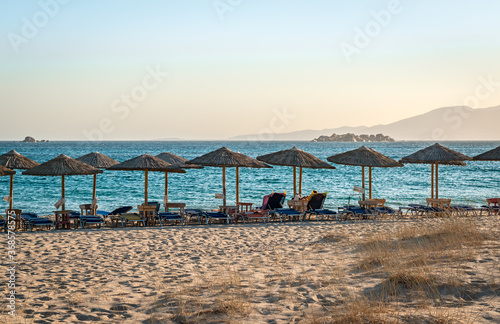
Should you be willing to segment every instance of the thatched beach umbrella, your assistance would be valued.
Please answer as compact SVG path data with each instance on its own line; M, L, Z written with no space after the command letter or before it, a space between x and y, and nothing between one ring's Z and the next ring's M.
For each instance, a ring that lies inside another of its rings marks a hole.
M55 158L40 165L23 172L22 175L45 176L61 176L62 178L61 187L62 185L62 193L61 198L65 198L65 176L78 175L89 175L93 174L102 173L103 171L99 169L93 167L85 163L78 161L67 156L62 154ZM62 206L62 210L65 210L65 205L63 202Z
M402 158L399 162L404 163L416 163L431 164L431 198L439 198L438 181L439 164L446 165L458 165L463 166L467 165L462 161L471 160L472 158L461 153L450 149L438 143L437 143L426 148L420 150L412 154ZM434 186L435 188L435 195L434 192Z
M108 170L135 171L145 171L145 200L144 204L147 205L148 201L148 172L151 171L174 172L177 173L185 173L185 171L181 169L177 168L170 164L157 157L152 156L149 154L145 154L128 160L108 168Z
M232 151L225 147L213 151L189 161L186 163L191 164L214 167L222 167L223 193L223 206L226 206L226 180L225 182L226 174L226 167L236 167L236 203L239 203L239 167L262 168L271 168L271 166L256 160L246 155Z
M41 164L28 158L20 154L14 150L12 150L0 156L0 165L13 169L22 169L26 170L35 167ZM10 192L9 209L13 209L13 173L10 176Z
M474 157L473 156L473 160L482 161L500 161L500 146L497 147L491 150L478 155Z
M119 164L119 162L105 155L98 152L92 152L78 158L76 160L87 164L99 169L105 169L115 165ZM97 174L94 174L93 179L93 190L92 201L94 202L96 198L96 188Z
M372 149L365 146L360 147L360 148L328 157L327 160L334 163L347 165L358 166L362 166L362 188L365 189L365 167L368 167L369 175L369 199L372 199L372 167L381 167L385 168L394 167L402 167L402 164ZM363 191L363 200L365 200L365 194Z
M298 192L301 196L302 182L302 168L325 169L336 169L334 167L311 154L302 150L301 150L294 146L293 148L272 153L266 155L258 156L257 159L264 162L274 165L287 166L293 166L294 197L297 193L296 168L299 167L299 188Z
M177 168L188 169L202 169L203 167L199 165L193 165L187 164L185 163L189 160L169 152L164 152L159 154L155 157L157 157ZM168 203L168 171L166 171L165 174L165 192L164 199L165 203Z

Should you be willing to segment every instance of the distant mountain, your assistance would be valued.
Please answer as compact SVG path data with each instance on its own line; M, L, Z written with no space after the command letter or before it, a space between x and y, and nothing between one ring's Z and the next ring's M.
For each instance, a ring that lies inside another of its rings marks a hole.
M455 106L436 109L429 112L392 123L384 125L350 127L348 126L336 128L319 130L306 130L287 133L275 134L259 134L243 135L230 138L229 140L303 140L309 141L322 135L342 134L346 133L363 134L377 134L381 133L392 137L397 140L500 140L500 106L487 108L475 109L465 106Z

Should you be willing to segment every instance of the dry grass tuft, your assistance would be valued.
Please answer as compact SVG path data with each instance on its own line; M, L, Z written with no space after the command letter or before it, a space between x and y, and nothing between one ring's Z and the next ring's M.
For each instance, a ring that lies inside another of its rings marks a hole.
M404 321L407 315L398 314L403 307L406 314L416 313L412 320L428 323L447 323L458 322L460 315L450 313L445 305L446 294L462 295L464 289L463 274L467 262L474 260L481 246L489 237L470 221L462 219L451 219L434 226L415 223L395 232L378 234L359 242L356 252L360 255L355 274L361 280L367 276L378 278L381 283L366 291L354 291L345 283L344 291L349 293L341 295L342 303L331 309L332 316L317 322L324 323L390 323Z
M339 233L330 232L322 237L322 241L326 243L336 243L349 240L349 237L345 235L337 234Z
M228 270L219 268L209 276L199 276L199 280L178 285L176 290L168 292L163 299L159 301L155 307L155 311L170 314L170 319L177 323L199 323L212 322L218 320L229 322L236 318L243 318L248 315L251 311L249 300L249 295L246 290L246 284L237 270Z

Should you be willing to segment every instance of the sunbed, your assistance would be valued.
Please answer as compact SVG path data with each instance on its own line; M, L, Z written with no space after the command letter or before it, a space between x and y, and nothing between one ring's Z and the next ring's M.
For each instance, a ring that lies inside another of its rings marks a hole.
M277 208L282 208L284 200L286 196L286 192L282 193L274 192L270 194L263 197L262 206L250 211L241 212L237 215L242 218L244 222L247 221L262 219L263 222L270 221L270 218L274 213Z
M396 218L399 212L389 206L385 206L386 200L387 199L371 199L376 202L376 207L375 205L374 211L376 212L377 216L392 216Z
M109 216L118 215L129 212L129 211L133 209L133 207L131 206L121 206L123 207L119 207L114 210L110 212L96 210L96 214L99 215L106 217Z
M169 203L165 204L165 209L170 211L160 212L158 213L158 217L161 228L163 225L163 221L167 222L170 221L173 223L177 221L180 221L182 225L184 225L184 221L185 215L184 209L186 204L184 203ZM171 208L177 208L180 210L177 212L171 212L169 209Z
M35 226L43 226L52 227L53 230L54 228L54 223L51 219L43 217L39 217L36 213L27 212L23 212L21 215L21 219L23 222L23 226L24 230L30 229L28 230L32 231Z
M324 209L323 206L327 196L327 193L314 193L309 196L309 202L308 200L306 215L315 215L317 220L319 221L319 215L323 216L321 220L324 220L324 216L330 217L331 216L335 216L335 218L338 222L337 213L337 212L328 209Z
M196 217L198 221L199 224L201 224L201 220L204 216L205 218L205 213L203 210L199 209L186 209L184 210L185 216L187 221L189 221L194 217Z
M141 222L143 226L146 226L146 223L147 219L140 216L139 214L135 213L124 213L116 216L121 222L122 228L123 228L128 224L134 224L139 225Z
M369 208L359 207L361 206L348 205L346 205L342 207L339 207L339 213L341 213L341 218L345 220L347 220L351 215L356 221L356 217L359 219L367 219L370 217L374 219L376 219L377 215L375 211Z
M223 212L218 211L216 212L203 212L203 214L206 219L206 223L207 225L212 223L213 220L216 220L220 222L221 220L226 222L228 225L231 221L235 221L235 217L232 216Z

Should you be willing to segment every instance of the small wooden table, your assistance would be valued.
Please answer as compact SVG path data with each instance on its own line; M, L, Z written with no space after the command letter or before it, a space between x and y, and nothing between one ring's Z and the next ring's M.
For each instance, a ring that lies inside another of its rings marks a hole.
M180 214L184 214L184 210L186 205L186 203L166 203L164 204L165 210L167 213L169 210L169 208L174 208L179 209Z
M5 221L6 219L6 224L10 224L8 223L13 220L15 221L15 229L16 231L21 229L22 225L21 214L22 214L22 210L20 209L5 209L6 216ZM9 217L9 212L14 212L14 219L10 218Z
M240 212L250 212L252 208L253 203L238 202L237 204L239 213Z
M294 209L302 213L306 211L308 202L306 199L300 199L298 200L289 200L287 203L289 207Z
M70 218L70 214L73 210L56 210L55 212L54 210L55 218L55 225L56 229L66 229L70 230L71 228Z
M360 206L360 207L367 208L373 208L377 207L378 203L378 201L376 200L362 200L358 202Z
M238 211L238 206L232 205L234 206L219 206L219 211L226 214L231 215L236 215Z
M147 225L154 226L156 225L156 205L138 205L137 207L139 211L139 215L146 220Z

